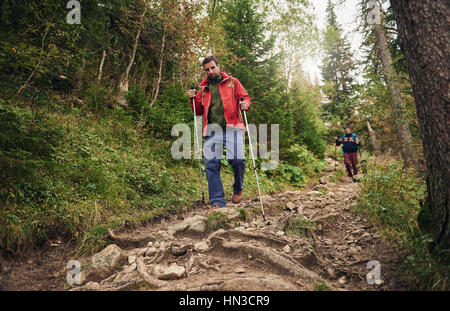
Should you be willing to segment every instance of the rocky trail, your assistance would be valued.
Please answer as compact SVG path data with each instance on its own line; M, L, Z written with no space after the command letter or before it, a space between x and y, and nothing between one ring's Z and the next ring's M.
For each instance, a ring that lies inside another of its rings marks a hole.
M266 220L262 220L258 200L243 200L238 204L229 204L227 208L216 210L208 214L206 209L195 209L168 220L132 231L128 230L126 224L109 233L111 244L103 250L89 258L78 259L81 264L80 285L66 286L65 280L68 270L63 263L53 274L65 288L76 291L91 290L115 291L120 290L270 290L397 290L406 289L404 283L395 275L400 263L400 257L391 246L383 242L376 228L365 219L352 211L358 192L358 183L348 182L334 183L329 180L333 175L334 159L327 158L328 165L318 185L310 189L263 196ZM376 284L367 284L366 275L371 269L366 266L371 259L379 262L381 281Z

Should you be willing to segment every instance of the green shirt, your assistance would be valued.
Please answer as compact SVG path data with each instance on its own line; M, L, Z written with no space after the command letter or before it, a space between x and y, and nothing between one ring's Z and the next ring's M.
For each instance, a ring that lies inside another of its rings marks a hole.
M209 109L208 118L208 124L215 123L222 127L223 131L226 127L226 122L224 114L223 103L219 91L219 83L224 79L220 76L218 81L213 82L209 80L208 87L211 93L211 104Z

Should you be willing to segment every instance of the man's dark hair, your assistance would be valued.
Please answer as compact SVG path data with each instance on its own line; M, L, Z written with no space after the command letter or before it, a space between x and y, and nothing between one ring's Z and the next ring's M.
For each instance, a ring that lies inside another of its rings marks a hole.
M212 61L214 61L216 65L218 65L218 61L215 56L212 55L207 57L203 60L202 65L203 66L208 63Z
M350 126L346 126L345 125L344 130L348 128L348 129L352 129L351 128Z

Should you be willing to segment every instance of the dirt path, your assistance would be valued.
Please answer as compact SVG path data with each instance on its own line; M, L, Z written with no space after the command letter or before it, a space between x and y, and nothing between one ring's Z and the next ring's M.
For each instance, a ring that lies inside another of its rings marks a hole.
M258 200L244 200L239 204L222 209L208 215L206 210L198 210L180 215L169 221L128 232L125 226L109 234L113 244L91 258L81 259L81 286L73 285L72 290L326 290L396 290L407 289L395 274L400 261L392 247L382 242L375 228L351 210L356 203L358 184L353 182L333 183L328 178L333 175L334 159L328 158L329 166L320 184L313 189L263 196L266 215L266 221L262 221ZM382 283L369 285L365 275L370 271L366 266L371 259L379 262ZM65 263L60 262L61 268L55 275L58 281L54 289L67 289ZM10 271L10 277L2 280L11 285L14 271Z

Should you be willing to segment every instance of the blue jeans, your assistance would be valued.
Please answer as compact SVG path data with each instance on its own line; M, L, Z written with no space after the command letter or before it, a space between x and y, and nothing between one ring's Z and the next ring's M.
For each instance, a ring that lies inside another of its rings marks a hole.
M226 207L226 204L224 192L220 174L221 161L223 153L223 146L226 146L226 157L228 162L232 167L234 174L234 182L233 187L234 193L239 193L243 190L244 184L245 161L244 156L244 134L243 130L227 127L225 131L209 131L205 137L204 151L206 175L208 183L209 199L214 206Z

